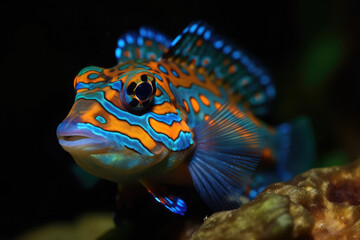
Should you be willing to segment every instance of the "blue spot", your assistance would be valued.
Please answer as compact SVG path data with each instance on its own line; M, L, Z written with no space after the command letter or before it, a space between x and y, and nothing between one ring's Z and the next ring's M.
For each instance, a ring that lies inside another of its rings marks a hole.
M203 34L203 33L205 30L205 26L203 26L199 27L199 29L197 31L198 36L199 35Z
M179 77L178 73L174 70L171 70L171 72L174 76L178 78Z
M241 59L241 62L245 65L249 65L251 63L249 59L245 56Z
M211 36L211 31L209 30L207 30L204 35L204 38L205 40L209 40Z
M131 35L127 34L125 37L127 42L130 44L132 44L134 41L133 37Z
M189 28L187 27L183 30L183 34L187 33L189 30Z
M263 70L262 69L257 67L254 65L253 70L253 72L252 73L257 76L261 76L263 74Z
M166 69L161 65L160 66L160 63L158 67L160 71L166 74L168 73Z
M194 33L196 29L198 26L197 24L193 24L190 28L190 33Z
M223 52L225 54L229 54L230 53L232 49L231 46L227 45L228 46L224 47Z
M255 65L250 62L249 61L248 70L248 71L255 75L257 75L257 70L258 70L255 66Z
M115 54L116 58L120 58L121 56L122 50L119 48L118 47L115 51Z
M270 78L266 75L264 75L260 77L260 82L262 85L266 85L269 84L270 80Z
M232 53L232 57L236 60L240 58L241 57L241 53L239 51L235 51Z
M155 36L155 40L159 42L162 42L163 40L163 36L160 34L156 34Z
M91 74L89 74L88 77L90 79L95 79L99 77L99 74L93 73Z
M144 36L145 38L146 34L146 29L142 27L143 28L140 28L139 32L141 36Z
M202 82L206 82L205 81L204 77L200 74L196 74L197 78Z
M214 47L217 49L221 48L223 45L223 41L219 40L214 43Z
M98 116L97 115L95 119L100 122L100 123L105 124L106 122L105 118L99 115Z
M275 88L271 85L267 87L266 90L266 94L270 97L274 97L276 93Z
M118 41L118 45L121 49L122 48L125 46L125 41L123 39L119 39Z
M144 41L142 37L138 37L137 42L138 45L141 46L143 45Z
M250 190L249 195L249 197L253 199L257 196L257 192L254 190Z
M161 78L158 74L154 73L154 76L160 80L161 81L163 81L162 76Z
M147 29L147 34L149 38L153 39L155 33L150 29Z
M179 66L180 70L186 75L189 75L188 71L184 68L181 66Z

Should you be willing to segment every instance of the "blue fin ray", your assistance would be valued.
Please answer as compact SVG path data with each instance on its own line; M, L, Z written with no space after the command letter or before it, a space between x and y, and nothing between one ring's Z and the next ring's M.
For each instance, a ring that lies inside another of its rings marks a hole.
M225 104L210 116L208 120L204 121L194 128L196 143L196 148L193 157L189 163L189 169L196 189L202 198L209 206L215 210L231 209L237 207L242 204L241 195L251 182L251 176L259 161L264 145L262 138L255 124L238 108L234 105Z
M187 210L187 206L184 200L177 196L173 195L167 193L165 188L163 187L156 186L146 181L140 181L143 185L154 198L155 200L161 204L166 208L172 212L177 214L184 215L186 215L185 214Z

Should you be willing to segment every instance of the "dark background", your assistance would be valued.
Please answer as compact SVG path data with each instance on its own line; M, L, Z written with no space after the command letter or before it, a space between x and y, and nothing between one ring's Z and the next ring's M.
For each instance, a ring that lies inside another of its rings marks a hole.
M291 120L300 115L308 115L312 120L317 143L317 166L341 164L354 160L360 156L360 104L358 91L360 86L360 16L354 0L305 0L283 1L122 1L118 3L101 1L84 4L49 3L32 1L0 4L1 30L1 135L2 139L1 178L0 239L7 239L36 226L58 220L69 220L86 211L106 210L114 211L115 184L102 181L89 190L85 189L70 171L73 159L58 145L55 132L57 125L65 118L74 100L72 85L73 79L82 68L91 65L110 67L116 64L114 53L118 36L128 30L136 29L142 25L152 26L174 38L191 21L199 19L206 21L251 54L272 74L277 90L277 96L271 112L265 119L274 125Z

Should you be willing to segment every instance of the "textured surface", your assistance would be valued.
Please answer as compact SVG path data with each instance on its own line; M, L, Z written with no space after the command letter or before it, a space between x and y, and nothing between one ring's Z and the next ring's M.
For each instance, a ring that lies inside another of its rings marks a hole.
M297 238L306 239L310 237L308 233L313 225L313 218L308 211L298 204L292 203L288 197L271 193L264 194L249 203L244 205L238 209L216 213L206 219L204 223L198 231L193 235L192 240L209 239L282 239Z
M192 239L307 239L360 239L360 160L345 166L313 169L301 174L287 182L271 184L253 201L235 210L216 213L207 218L199 230L193 235Z
M271 192L283 195L288 195L293 202L300 204L310 212L314 217L315 223L311 233L315 239L360 239L360 159L350 164L342 167L333 167L317 169L313 169L302 174L287 182L272 184L263 191L264 194Z

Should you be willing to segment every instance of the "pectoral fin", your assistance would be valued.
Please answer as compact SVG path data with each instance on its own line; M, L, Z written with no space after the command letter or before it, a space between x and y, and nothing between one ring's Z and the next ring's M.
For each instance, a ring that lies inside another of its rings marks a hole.
M167 188L162 186L158 186L150 183L146 181L141 181L142 184L154 198L154 199L165 207L172 212L177 214L184 215L187 210L187 206L186 204L180 197L172 195L167 193Z

